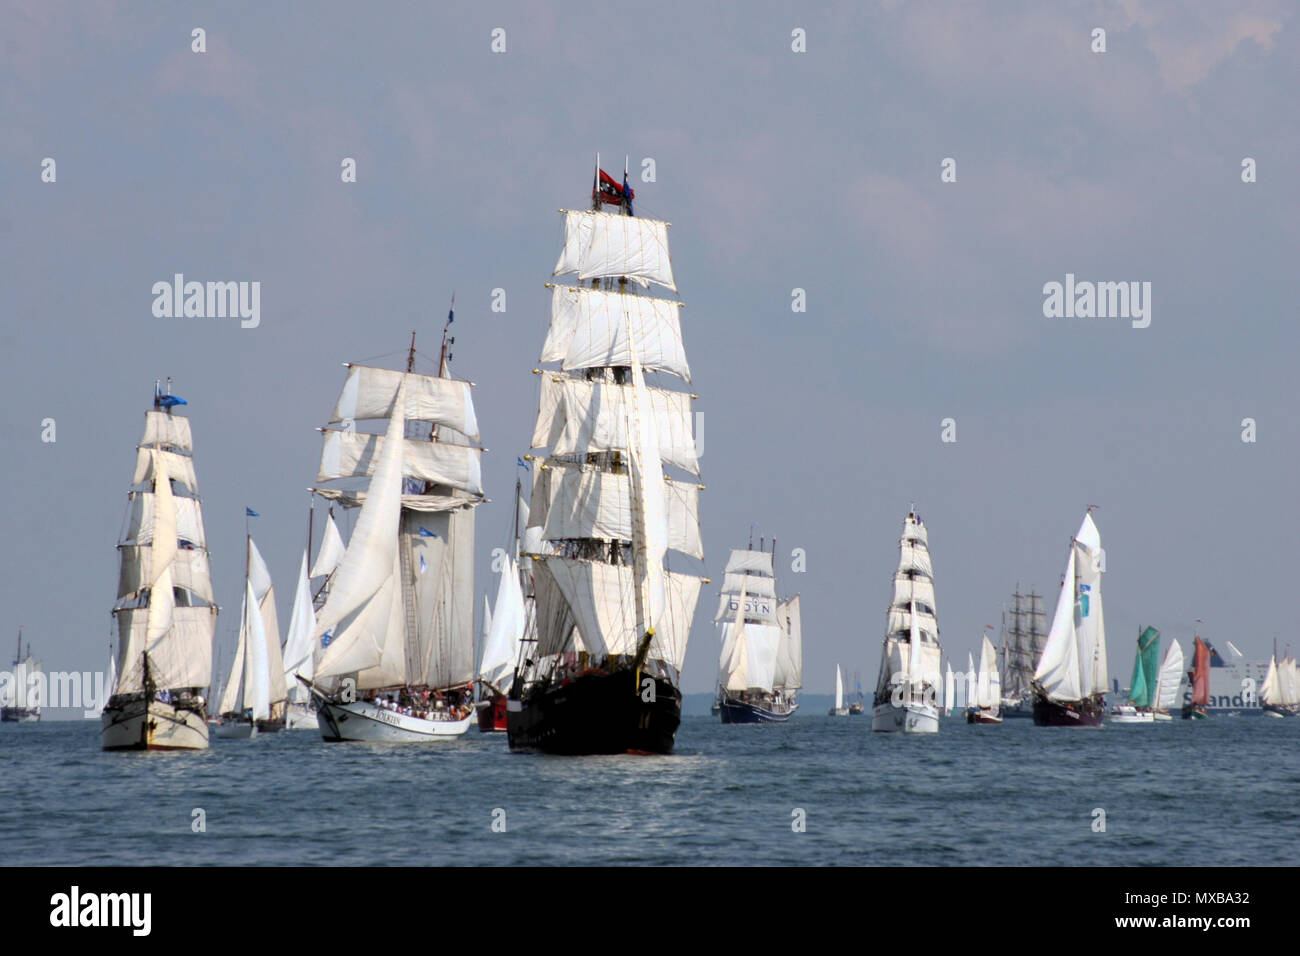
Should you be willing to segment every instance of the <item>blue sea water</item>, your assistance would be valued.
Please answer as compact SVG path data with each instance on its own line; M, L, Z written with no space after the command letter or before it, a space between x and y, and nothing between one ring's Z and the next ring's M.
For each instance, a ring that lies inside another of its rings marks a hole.
M673 756L564 758L510 753L504 735L470 734L440 745L325 744L315 732L294 731L245 741L214 740L211 751L190 753L103 753L97 720L0 726L0 865L211 864L238 865L698 864L781 865L1294 865L1300 821L1300 720L1229 718L1085 730L1037 728L1025 719L987 728L948 719L934 738L871 734L868 718L808 715L774 726L721 726L713 716L685 716Z

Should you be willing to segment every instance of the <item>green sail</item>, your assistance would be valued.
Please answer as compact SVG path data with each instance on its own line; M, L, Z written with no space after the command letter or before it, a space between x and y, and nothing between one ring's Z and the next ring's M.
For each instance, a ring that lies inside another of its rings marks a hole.
M1139 635L1133 673L1130 684L1130 699L1136 707L1150 707L1154 705L1159 666L1159 629L1148 626Z

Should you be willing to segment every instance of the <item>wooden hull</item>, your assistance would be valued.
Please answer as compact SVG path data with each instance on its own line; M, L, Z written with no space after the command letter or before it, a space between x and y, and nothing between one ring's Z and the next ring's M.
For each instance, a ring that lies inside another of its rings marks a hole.
M1033 707L1033 718L1036 726L1068 727L1101 727L1104 719L1104 708L1099 701L1094 698L1066 703L1061 703L1047 699L1045 696L1035 695Z
M519 698L508 700L508 732L510 750L566 755L624 754L671 754L681 716L681 693L665 678L654 678L653 695L644 683L639 685L631 668L622 667L609 672L592 670L560 683L528 688Z
M154 699L146 701L142 698L124 703L110 703L101 714L101 747L107 751L138 750L205 750L209 748L209 729L204 712L179 708L173 704Z

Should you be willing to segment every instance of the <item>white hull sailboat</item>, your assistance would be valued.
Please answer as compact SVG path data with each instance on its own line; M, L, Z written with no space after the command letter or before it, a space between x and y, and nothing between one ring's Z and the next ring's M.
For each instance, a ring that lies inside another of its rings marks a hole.
M967 723L978 724L1002 724L1000 709L1002 700L1001 679L997 663L997 652L987 635L983 635L980 664L976 679L974 701L967 714Z
M218 612L212 590L200 502L197 496L189 421L172 410L185 401L155 388L154 408L146 413L145 437L139 443L128 524L118 548L120 557L118 596L113 611L118 627L117 680L101 715L101 741L104 750L207 749L209 742L206 701L200 692L211 682L212 639Z
M914 508L906 517L900 539L900 560L894 579L894 594L887 617L887 627L873 707L872 731L876 732L937 733L939 729L939 696L942 692L941 657L927 529Z
M1139 631L1133 674L1130 682L1128 702L1113 707L1107 717L1111 722L1121 724L1154 724L1155 717L1154 709L1157 703L1159 691L1160 669L1158 662L1159 632L1155 627L1148 627Z
M316 616L312 678L296 675L315 698L321 735L327 741L425 742L461 736L469 727L473 713L473 562L474 508L483 501L478 433L469 382L447 378L449 338L445 327L438 375L416 374L413 335L405 372L353 364L330 421L343 426L325 430L318 481L369 479L365 489L315 488L317 494L361 509L345 552L329 580L328 596ZM348 423L365 419L387 421L384 435L353 430Z
M211 725L212 734L219 739L250 739L257 735L258 731L255 723L251 721L244 721L226 720Z
M231 669L218 709L220 716L215 735L222 739L248 739L263 733L283 731L287 691L273 587L268 569L251 536L246 535L246 584L241 615L241 625Z
M1273 718L1300 717L1300 675L1297 670L1297 663L1293 657L1288 654L1280 663L1277 659L1277 652L1275 646L1266 677L1260 691L1260 701L1264 715Z
M830 716L849 716L849 708L844 703L843 683L841 667L837 664L836 668L835 701L834 705L828 712Z

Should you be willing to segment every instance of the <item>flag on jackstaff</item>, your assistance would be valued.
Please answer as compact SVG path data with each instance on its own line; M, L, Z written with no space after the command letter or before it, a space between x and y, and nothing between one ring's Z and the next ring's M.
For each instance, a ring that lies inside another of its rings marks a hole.
M246 506L246 516L251 517L258 517L261 515L254 510Z
M599 170L598 184L593 194L593 198L599 199L602 204L621 205L626 200L629 205L629 212L634 193L627 184L626 175L622 186L612 177L603 170Z

